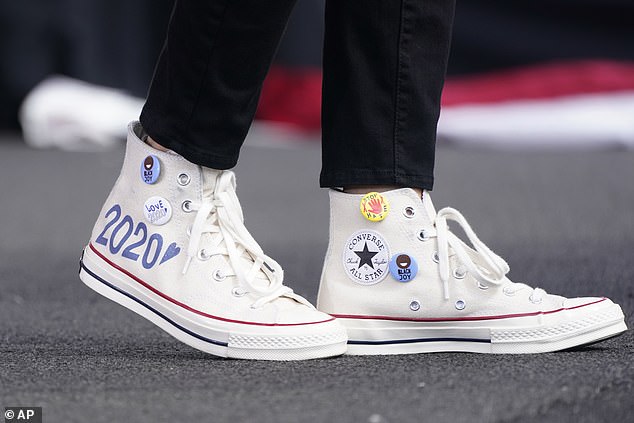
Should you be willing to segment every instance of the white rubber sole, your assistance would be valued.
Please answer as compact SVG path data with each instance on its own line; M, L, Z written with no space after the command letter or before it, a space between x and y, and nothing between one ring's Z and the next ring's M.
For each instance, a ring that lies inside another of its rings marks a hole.
M220 357L261 360L301 360L323 358L344 354L347 348L345 329L335 320L315 324L284 326L262 326L228 322L204 317L172 304L139 284L127 275L108 265L87 247L82 254L79 276L83 283L98 293L129 309L150 321L180 341L194 348Z
M592 343L619 335L627 330L621 307L606 299L596 303L546 314L498 319L467 321L440 321L429 322L394 320L379 318L356 318L337 316L339 321L347 328L349 338L347 354L356 355L405 354L433 352L464 352L506 354L525 354L558 351Z

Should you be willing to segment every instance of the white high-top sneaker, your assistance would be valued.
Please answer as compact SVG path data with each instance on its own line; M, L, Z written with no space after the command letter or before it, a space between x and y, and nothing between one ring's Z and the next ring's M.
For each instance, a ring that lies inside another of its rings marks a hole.
M621 308L606 298L578 298L570 299L548 294L543 290L512 282L506 276L509 266L479 240L462 215L456 209L446 208L436 213L428 193L424 191L422 200L413 189L398 189L380 194L355 195L330 190L330 240L323 271L318 299L318 309L336 317L348 328L348 354L392 354L449 351L464 351L486 353L534 353L560 350L591 343L620 334L627 329ZM456 222L464 231L473 247L469 247L448 229L448 221Z
M346 351L346 331L334 318L316 310L312 305L283 284L283 272L278 263L266 256L244 226L241 208L235 193L234 172L213 170L195 165L173 152L161 152L143 143L143 129L137 121L129 125L127 149L121 174L105 203L94 228L90 242L83 251L79 278L92 289L143 316L181 341L195 348L218 356L249 359L282 360L308 359L340 355Z

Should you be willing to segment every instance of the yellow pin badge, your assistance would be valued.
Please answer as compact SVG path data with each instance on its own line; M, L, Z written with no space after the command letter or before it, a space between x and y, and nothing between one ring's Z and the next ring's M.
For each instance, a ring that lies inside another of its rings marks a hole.
M381 221L386 218L390 210L389 202L387 200L384 196L377 192L370 192L363 196L360 203L360 210L364 217L369 220L375 222Z

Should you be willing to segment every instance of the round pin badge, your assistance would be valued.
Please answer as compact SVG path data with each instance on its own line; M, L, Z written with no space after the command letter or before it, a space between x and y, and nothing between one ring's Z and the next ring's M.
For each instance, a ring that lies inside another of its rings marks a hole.
M360 203L360 210L363 216L368 220L375 222L381 221L386 218L390 210L389 202L387 200L384 196L377 192L370 192L363 196Z
M410 255L403 253L393 255L389 264L389 270L392 277L400 282L409 282L416 277L418 270L418 265L415 259Z
M346 242L343 249L343 265L349 278L355 282L364 285L372 285L377 283L384 279L388 274L389 254L389 248L387 243L383 237L377 232L369 230L361 230L351 235Z
M162 225L168 222L172 215L172 208L170 203L166 199L156 196L154 196L147 199L144 205L144 213L145 217L151 224L158 225Z
M154 184L159 178L161 169L159 160L156 156L152 155L148 155L143 161L141 165L141 177L143 182L147 184Z

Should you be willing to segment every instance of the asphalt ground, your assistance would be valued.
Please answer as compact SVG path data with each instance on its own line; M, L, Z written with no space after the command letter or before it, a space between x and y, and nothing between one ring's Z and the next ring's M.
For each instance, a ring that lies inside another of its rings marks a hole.
M44 422L371 422L564 422L631 421L634 410L634 337L631 331L620 337L572 351L526 356L481 355L454 353L376 357L349 357L303 362L277 363L216 359L181 344L145 320L91 291L77 279L79 255L104 199L119 171L123 149L92 154L29 150L16 136L6 135L0 142L0 406L42 406ZM433 196L437 207L451 205L463 211L483 241L510 261L512 278L569 296L607 295L622 305L631 327L634 299L634 151L509 153L441 147L438 152L437 181ZM320 157L317 143L302 143L293 148L245 147L238 169L238 193L244 206L247 225L266 251L285 267L287 284L314 302L327 238L328 211L327 192L317 187Z

